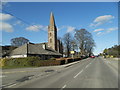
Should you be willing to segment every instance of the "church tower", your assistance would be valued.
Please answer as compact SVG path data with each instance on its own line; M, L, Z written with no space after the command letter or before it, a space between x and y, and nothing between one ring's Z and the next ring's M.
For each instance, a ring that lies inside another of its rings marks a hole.
M50 18L50 25L48 27L48 47L52 48L52 49L57 51L57 29L55 23L54 16L52 12L51 11Z

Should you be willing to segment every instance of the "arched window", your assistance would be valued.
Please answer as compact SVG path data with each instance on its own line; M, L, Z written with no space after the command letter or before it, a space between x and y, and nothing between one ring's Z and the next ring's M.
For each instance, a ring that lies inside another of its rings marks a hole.
M50 35L51 36L52 36L51 32Z
M50 39L50 43L52 43L52 39Z

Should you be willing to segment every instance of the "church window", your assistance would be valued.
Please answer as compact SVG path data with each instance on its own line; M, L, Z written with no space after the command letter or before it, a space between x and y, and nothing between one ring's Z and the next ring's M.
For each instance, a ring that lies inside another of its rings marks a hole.
M52 43L52 39L50 39L50 43Z
M51 32L50 35L51 36L52 36Z

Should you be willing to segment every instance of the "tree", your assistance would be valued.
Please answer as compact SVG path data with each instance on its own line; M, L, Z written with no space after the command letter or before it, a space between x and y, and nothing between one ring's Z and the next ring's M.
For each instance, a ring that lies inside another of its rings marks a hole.
M19 37L11 39L11 45L13 46L17 46L18 47L23 45L29 42L29 40L23 37Z
M72 51L75 51L77 49L77 45L74 39L71 41L71 47Z
M120 57L120 45L114 45L113 47L106 49L104 49L103 53L105 53L105 55L113 56L116 57Z
M66 33L63 38L64 49L67 56L68 57L70 57L71 45L72 37L70 33Z
M79 29L81 30L76 30L75 35L74 36L78 47L79 47L81 54L82 55L91 55L93 51L94 46L95 48L95 43L92 37L92 34L90 33L85 29Z
M59 54L60 52L63 56L63 45L62 38L60 37L58 37L58 45L59 43L58 48Z

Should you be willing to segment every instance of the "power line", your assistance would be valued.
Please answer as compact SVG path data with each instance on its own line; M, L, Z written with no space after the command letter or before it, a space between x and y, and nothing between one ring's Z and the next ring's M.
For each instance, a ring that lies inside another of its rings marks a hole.
M4 10L1 10L7 14L11 15L12 16L26 24L34 27L37 29L38 29L38 26L32 25L28 22L16 16L11 13ZM46 35L46 31L42 30L39 29L39 30L44 32Z

